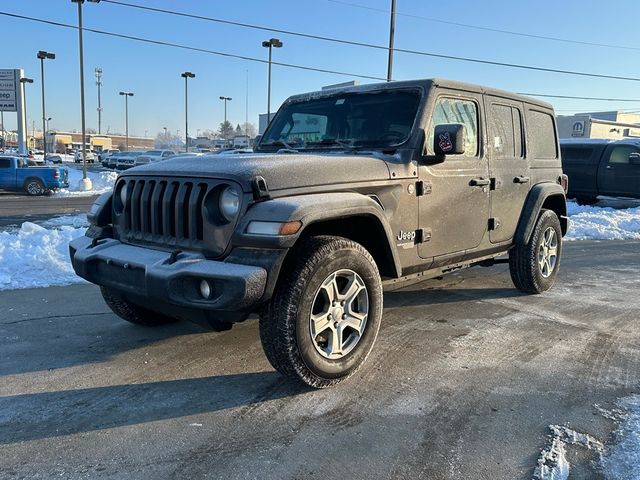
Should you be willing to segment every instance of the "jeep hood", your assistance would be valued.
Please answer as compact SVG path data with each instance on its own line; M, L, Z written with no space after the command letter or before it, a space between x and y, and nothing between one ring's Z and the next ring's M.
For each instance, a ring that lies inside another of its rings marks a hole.
M330 153L310 154L275 154L253 153L250 154L225 154L169 159L127 170L122 176L139 175L208 178L221 178L234 180L241 184L246 192L251 191L251 181L257 176L263 176L270 191L293 188L390 179L390 172L382 154L334 154Z

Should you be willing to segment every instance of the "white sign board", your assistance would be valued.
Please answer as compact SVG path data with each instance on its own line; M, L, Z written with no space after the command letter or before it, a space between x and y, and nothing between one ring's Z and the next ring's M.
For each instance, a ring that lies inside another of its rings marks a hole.
M0 69L0 111L16 112L18 109L18 88L20 84L17 80L19 77L19 71L12 69Z

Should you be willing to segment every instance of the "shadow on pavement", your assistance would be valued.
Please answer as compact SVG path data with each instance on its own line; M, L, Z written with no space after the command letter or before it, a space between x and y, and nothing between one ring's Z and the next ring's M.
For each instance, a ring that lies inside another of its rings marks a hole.
M276 399L298 395L310 390L286 380L277 372L257 372L252 373L163 381L130 385L121 385L0 397L0 445L80 433L183 417L241 407L238 416L250 415L257 405Z

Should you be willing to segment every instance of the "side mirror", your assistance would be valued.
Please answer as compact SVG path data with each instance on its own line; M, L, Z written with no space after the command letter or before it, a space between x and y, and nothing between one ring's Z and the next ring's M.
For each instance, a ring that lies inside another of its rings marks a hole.
M434 133L434 153L438 156L464 154L465 150L465 146L466 130L464 124L441 124L435 126Z
M629 156L629 163L632 165L636 166L640 166L640 153L631 153Z

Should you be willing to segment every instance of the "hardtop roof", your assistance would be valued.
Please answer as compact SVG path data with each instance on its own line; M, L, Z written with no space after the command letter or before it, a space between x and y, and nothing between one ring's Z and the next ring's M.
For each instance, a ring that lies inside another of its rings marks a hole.
M324 90L316 91L290 96L286 101L298 101L316 98L330 97L342 93L357 93L416 87L422 88L427 91L434 87L438 87L484 94L511 99L525 103L538 106L546 109L553 110L552 105L547 102L531 97L517 94L498 89L458 81L436 78L431 79L421 79L368 84L354 86L340 87Z

